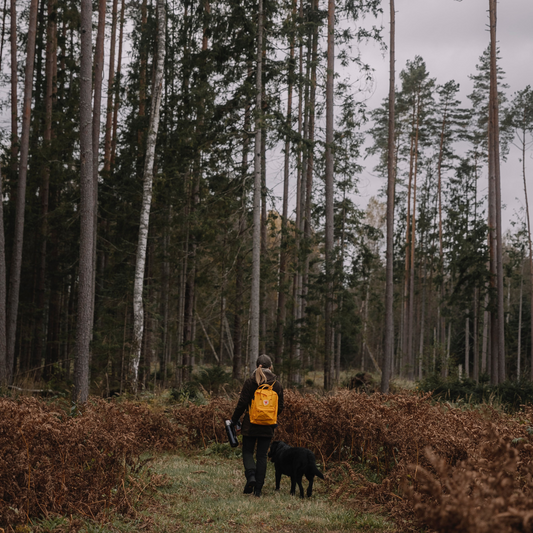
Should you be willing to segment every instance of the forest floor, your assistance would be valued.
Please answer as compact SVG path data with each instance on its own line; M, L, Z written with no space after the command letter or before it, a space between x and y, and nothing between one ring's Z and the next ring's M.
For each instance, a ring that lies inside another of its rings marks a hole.
M319 533L353 531L391 533L396 530L393 521L383 512L365 512L346 502L331 501L331 493L335 490L320 479L315 479L313 496L304 500L290 495L290 478L283 476L280 492L275 492L274 466L269 462L262 498L242 494L244 479L242 463L239 453L228 453L228 448L219 450L211 448L193 455L171 454L158 454L153 456L142 473L130 478L130 482L139 485L139 494L136 501L131 501L131 517L126 517L109 512L102 520L75 520L76 524L66 518L42 520L29 530L37 532L61 532L72 531L91 533L143 532L155 533L188 532L237 532L241 533L267 531L286 533L314 532ZM304 490L308 484L304 478Z

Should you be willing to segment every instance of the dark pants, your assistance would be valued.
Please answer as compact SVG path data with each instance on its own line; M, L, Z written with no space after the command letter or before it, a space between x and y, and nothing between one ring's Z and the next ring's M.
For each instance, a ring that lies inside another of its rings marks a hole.
M263 486L266 474L267 464L267 453L270 445L271 439L270 437L257 437L243 436L243 445L242 450L243 456L243 460L245 471L255 470L256 483L259 487ZM257 442L256 461L254 461L254 450Z

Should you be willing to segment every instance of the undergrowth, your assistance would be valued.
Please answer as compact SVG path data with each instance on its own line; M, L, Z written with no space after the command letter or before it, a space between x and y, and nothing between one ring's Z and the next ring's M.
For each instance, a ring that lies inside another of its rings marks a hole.
M285 408L274 437L291 445L309 447L316 455L319 466L325 473L328 498L354 510L374 505L384 507L396 521L398 531L412 531L429 526L436 531L488 532L490 523L502 532L531 531L529 516L533 516L533 407L526 407L512 416L489 405L471 409L458 409L447 403L435 402L431 394L368 395L350 391L339 391L333 394L302 394L287 389L285 393ZM240 448L231 449L226 442L224 422L233 413L235 398L210 398L204 406L183 399L182 403L150 406L129 400L117 402L93 401L75 416L59 404L29 399L15 400L0 399L0 448L7 453L0 456L0 524L26 524L35 517L51 520L59 516L103 517L113 509L132 521L137 515L135 504L141 494L148 494L161 478L138 479L143 467L142 453L147 450L171 450L201 461L232 461L237 464L235 494L241 491ZM213 500L221 497L219 489L206 489Z
M438 375L432 375L418 383L418 389L423 392L431 392L435 400L472 405L490 404L497 406L501 409L511 413L518 412L523 404L533 404L533 382L527 380L517 381L506 381L498 385L488 384L488 377L483 375L479 382L466 377L454 377L445 379Z

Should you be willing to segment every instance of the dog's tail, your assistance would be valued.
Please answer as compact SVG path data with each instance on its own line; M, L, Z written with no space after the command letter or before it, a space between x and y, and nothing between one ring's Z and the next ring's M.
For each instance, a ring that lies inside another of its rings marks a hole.
M322 479L324 479L324 476L321 471L317 468L316 464L313 464L313 466L314 474L318 477Z

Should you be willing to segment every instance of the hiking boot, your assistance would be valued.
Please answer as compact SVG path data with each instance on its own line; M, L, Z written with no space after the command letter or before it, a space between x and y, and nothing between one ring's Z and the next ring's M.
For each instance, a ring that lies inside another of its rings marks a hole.
M244 489L243 494L252 494L254 491L256 485L255 470L246 470L245 473L246 481L247 479L246 484Z

